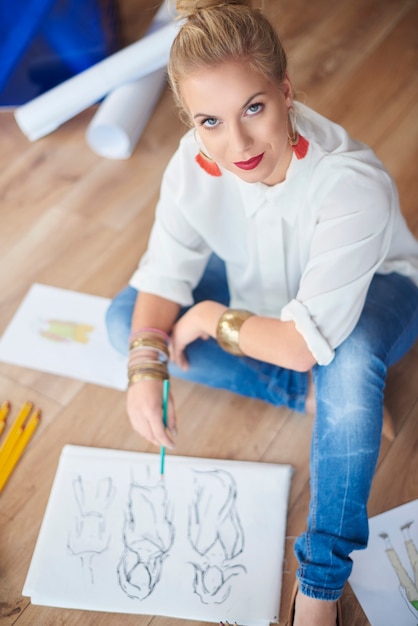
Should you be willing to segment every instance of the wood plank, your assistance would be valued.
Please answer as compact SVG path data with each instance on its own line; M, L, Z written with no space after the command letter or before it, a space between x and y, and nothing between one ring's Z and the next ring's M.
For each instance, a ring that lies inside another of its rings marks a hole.
M395 180L398 189L402 211L410 229L418 239L418 178L417 174L418 152L418 89L417 87L414 100L399 112L393 131L382 138L376 143L375 150Z
M399 108L398 94L402 93L403 106L410 108L416 99L418 91L418 82L415 71L417 62L416 33L415 25L418 21L418 6L408 12L392 29L384 41L380 42L372 53L363 58L362 64L337 91L333 92L321 106L321 112L340 123L356 136L370 145L375 146L379 141L396 132L404 114ZM416 140L416 128L411 126L412 136Z
M357 0L353 2L341 2L331 7L316 19L312 20L309 28L305 27L288 39L283 35L283 42L289 53L289 63L290 74L294 76L296 90L306 94L308 104L326 115L325 108L331 97L341 89L349 78L356 73L368 57L387 37L399 21L415 4L415 0L406 0L398 3L395 11L391 0L371 0L367 2ZM348 106L352 93L346 102ZM306 11L305 3L302 11ZM402 48L406 47L404 42Z

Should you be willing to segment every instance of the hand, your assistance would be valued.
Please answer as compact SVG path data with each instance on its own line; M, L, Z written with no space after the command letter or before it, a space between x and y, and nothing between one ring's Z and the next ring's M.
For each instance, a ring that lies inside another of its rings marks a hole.
M190 308L177 322L173 328L169 347L170 359L176 363L181 369L188 369L188 362L184 351L187 345L200 338L206 341L210 337L216 337L216 328L219 318L227 307L214 301L203 301Z
M133 428L143 437L157 446L165 446L169 448L174 448L174 442L170 434L174 435L176 431L176 418L173 399L170 392L169 397L167 421L167 429L164 429L162 413L162 404L163 382L159 380L140 380L128 388L127 395L127 412Z

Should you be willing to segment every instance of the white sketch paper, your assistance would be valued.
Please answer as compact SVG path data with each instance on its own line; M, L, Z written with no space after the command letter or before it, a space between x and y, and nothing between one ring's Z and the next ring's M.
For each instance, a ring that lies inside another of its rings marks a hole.
M290 466L234 461L167 456L164 481L160 479L159 455L65 445L63 450L22 595L31 597L32 603L67 608L138 614L159 615L212 622L227 621L245 626L266 626L277 619L280 596L288 497L292 470Z
M33 369L64 376L122 390L127 387L126 360L109 343L105 323L105 313L110 303L110 299L39 284L33 284L5 331L0 340L0 360Z
M354 566L349 582L372 626L417 626L418 622L418 499L369 519L370 531L369 545L365 551L357 551L352 554Z

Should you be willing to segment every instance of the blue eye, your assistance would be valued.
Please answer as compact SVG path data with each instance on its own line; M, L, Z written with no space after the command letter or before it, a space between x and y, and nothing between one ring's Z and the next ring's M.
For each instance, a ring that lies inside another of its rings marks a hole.
M219 120L215 118L205 118L201 123L201 125L208 129L216 127L219 123Z
M247 114L250 115L254 115L258 113L262 110L263 106L263 104L259 103L254 103L250 105L246 111Z

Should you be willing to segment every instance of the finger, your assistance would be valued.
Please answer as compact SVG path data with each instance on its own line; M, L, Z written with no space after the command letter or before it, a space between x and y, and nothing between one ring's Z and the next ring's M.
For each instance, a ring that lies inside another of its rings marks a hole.
M168 345L169 359L173 361L175 360L174 357L174 344L173 339L172 337Z
M168 416L167 427L169 431L171 436L174 437L177 435L177 429L176 427L177 423L174 402L172 397L170 393L169 399L168 410Z
M180 366L180 360L179 358L181 354L181 348L180 350L177 343L173 341L170 345L169 352L170 358L176 365Z
M184 351L182 351L178 356L178 364L180 368L186 371L189 369L189 362Z
M185 349L188 342L179 342L178 340L177 325L173 331L169 347L169 355L171 360L176 363L177 366L184 370L189 370L189 364L187 358L185 354Z
M171 350L170 357L172 361L176 363L176 365L182 369L186 370L190 367L186 356L184 351L184 347L180 347L175 341L171 343Z
M175 446L174 442L169 435L168 430L164 426L162 418L162 413L161 415L161 421L154 421L150 425L152 431L152 435L154 439L159 443L157 444L163 446L173 449Z
M139 435L157 447L164 446L171 448L175 447L173 443L166 434L163 424L160 429L158 426L154 427L153 426L152 422L145 421L139 428L134 426Z

